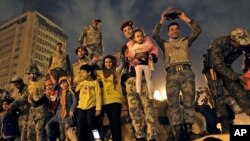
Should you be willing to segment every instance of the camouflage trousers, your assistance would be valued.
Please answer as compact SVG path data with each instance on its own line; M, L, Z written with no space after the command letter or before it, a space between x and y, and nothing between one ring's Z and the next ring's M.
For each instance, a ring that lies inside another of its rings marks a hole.
M94 56L102 56L103 53L101 47L97 46L95 46L91 45L93 46L87 46L86 48L88 51L88 56L91 60L93 57Z
M236 81L232 81L226 78L223 78L223 85L230 95L234 98L235 98L235 99L239 105L244 111L247 115L250 115L250 96L244 88L242 84L241 85L240 80Z
M20 137L20 141L27 141L27 135L28 121L28 115L22 115L18 118L18 122L21 135Z
M193 72L190 67L190 69L173 72L167 70L166 81L166 88L168 101L169 107L168 112L168 116L172 125L175 125L187 123L193 124L194 123L195 103L195 76ZM182 95L183 110L181 107L180 102L180 91Z
M27 133L28 141L44 141L46 140L45 127L45 110L43 106L40 106L36 108L32 107L30 108L28 120L28 128Z
M147 92L147 88L144 80L142 83L142 89L141 94L136 93L136 89L135 85L136 81L135 77L129 77L125 84L126 85L126 89L128 105L129 112L135 132L135 136L138 138L144 138L146 137L145 130L145 125L146 127L147 135L147 139L154 139L156 135L155 123L153 107L152 102L148 97Z

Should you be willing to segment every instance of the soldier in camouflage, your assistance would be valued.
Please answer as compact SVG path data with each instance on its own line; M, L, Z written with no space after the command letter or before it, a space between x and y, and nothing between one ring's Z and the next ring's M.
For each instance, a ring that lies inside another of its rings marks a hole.
M152 102L148 97L147 87L146 86L145 81L146 80L142 81L141 94L136 93L135 80L136 80L135 75L135 71L134 67L129 67L128 63L126 63L125 68L125 74L123 75L126 75L122 81L125 81L125 88L129 113L129 114L131 118L133 127L135 131L135 136L137 141L143 141L145 140L154 141L156 136L156 131L154 115L153 107ZM124 35L128 40L132 40L133 30L133 22L131 21L127 21L122 24L121 29ZM123 46L122 50L122 54L126 57L126 51L127 47ZM136 54L137 58L142 58L139 56L144 54L143 53ZM146 128L146 134L145 131L145 126Z
M226 105L224 99L223 86L233 98L235 98L240 107L244 110L247 115L250 115L250 98L243 86L240 82L246 83L246 78L242 75L235 72L232 67L233 62L242 55L243 51L246 46L250 44L250 37L247 31L241 28L237 28L232 31L230 35L221 37L214 40L210 46L211 54L209 58L215 70L219 88L217 94L215 101L217 109L217 114L221 123L223 127L224 132L229 132L229 124L227 120L228 116L226 110Z
M51 73L56 80L58 81L58 80L61 76L65 76L70 75L71 71L70 65L69 56L65 54L65 51L64 53L62 43L57 43L56 49L56 53L51 56L49 60L49 71L51 71Z
M28 117L29 113L30 105L28 101L28 88L27 86L20 77L13 77L11 81L10 82L15 88L14 92L12 94L13 99L14 97L14 102L11 103L10 107L14 109L18 108L20 112L20 117L19 115L18 121L19 127L21 134L20 140L23 141L27 141L27 133L28 121Z
M102 57L103 53L102 38L102 34L99 29L99 24L100 26L101 20L99 19L94 19L89 26L85 27L80 35L78 42L79 42L79 46L82 46L88 50L88 56L90 60L91 58L91 61L94 56Z
M28 141L44 141L46 140L45 131L45 118L46 110L44 106L42 105L36 108L34 107L30 107L29 115L28 120L28 132L27 130ZM36 101L41 98L44 94L44 79L38 68L35 64L31 64L27 69L26 72L29 76L28 92L31 97Z
M168 112L168 116L175 130L176 134L176 140L189 140L186 138L190 138L192 127L193 122L194 124L195 92L195 75L191 68L191 62L189 54L188 49L199 35L201 32L201 28L183 12L178 12L172 7L164 11L161 16L160 22L155 27L153 31L153 37L156 42L163 52L165 57L165 69L167 73L166 78L166 88L169 107ZM176 15L171 17L178 18L185 22L192 30L192 32L189 36L182 38L179 37L180 32L180 28L178 23L174 22L169 24L167 33L170 38L167 40L163 40L160 36L160 31L168 18L169 21L171 19L166 16L172 13ZM180 92L182 93L184 110L180 109Z
M82 65L89 64L90 62L89 58L87 58L88 52L86 48L82 47L78 47L75 51L76 54L78 58L78 61L72 65L73 75L72 74L73 80L73 86L75 86L82 80L84 80L81 77L80 73L78 72L80 72L80 68Z

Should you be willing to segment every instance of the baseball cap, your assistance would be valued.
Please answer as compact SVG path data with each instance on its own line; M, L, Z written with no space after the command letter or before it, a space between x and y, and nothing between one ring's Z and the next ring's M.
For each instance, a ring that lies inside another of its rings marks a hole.
M236 28L231 32L230 37L230 38L238 42L240 45L245 46L250 44L250 36L248 32L244 29L240 28Z
M67 76L63 76L61 77L60 77L58 82L59 82L60 85L62 81L65 80L67 81L68 80Z

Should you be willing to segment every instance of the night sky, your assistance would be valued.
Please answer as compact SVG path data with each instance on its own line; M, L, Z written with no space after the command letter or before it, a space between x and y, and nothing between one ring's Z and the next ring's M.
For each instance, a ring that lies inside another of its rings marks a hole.
M58 21L60 21L62 27L69 38L67 45L67 52L70 56L72 62L77 61L74 52L77 46L77 40L84 26L88 25L93 18L102 18L101 29L104 38L103 42L105 50L105 55L120 50L121 46L126 42L120 30L120 27L123 22L127 20L133 20L135 25L143 29L147 35L151 35L155 24L159 22L161 13L169 6L173 6L177 9L183 11L191 18L201 26L203 31L199 37L190 48L190 52L192 59L192 67L196 74L196 87L203 86L205 85L204 79L201 73L202 67L202 54L204 54L209 45L215 38L229 34L232 29L236 27L241 27L250 31L250 0L60 0L33 0L37 2L39 9L45 11L54 17ZM0 21L17 15L21 13L23 9L23 0L0 0ZM163 59L161 51L159 61L156 65L156 69L153 74L154 88L162 90L165 86L165 74L163 66ZM177 20L178 23L180 23L182 36L188 35L191 31L188 26L181 21ZM241 72L242 57L233 65L236 71ZM167 22L160 35L164 38L167 38L166 33Z

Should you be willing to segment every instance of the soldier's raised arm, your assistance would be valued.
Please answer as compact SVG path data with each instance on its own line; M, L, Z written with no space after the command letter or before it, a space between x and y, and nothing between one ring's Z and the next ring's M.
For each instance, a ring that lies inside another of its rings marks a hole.
M160 37L160 32L163 26L164 23L165 25L166 19L164 15L166 14L166 11L164 11L161 15L161 17L160 22L156 24L155 28L154 28L152 37L156 42L160 48L164 51L164 44L165 40Z
M190 27L192 31L190 35L186 38L188 38L188 46L190 47L191 45L197 38L200 34L202 30L200 26L197 24L183 12L181 11L177 12L179 13L179 18L183 21Z

